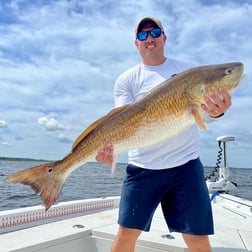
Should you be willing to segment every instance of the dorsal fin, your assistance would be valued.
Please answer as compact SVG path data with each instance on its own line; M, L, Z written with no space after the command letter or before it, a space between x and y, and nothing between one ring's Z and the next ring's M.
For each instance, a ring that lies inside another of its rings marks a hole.
M115 108L112 110L106 115L97 120L91 124L77 137L72 146L72 151L74 151L78 144L88 135L96 128L106 120L113 115L114 115L122 111L130 105L128 104Z

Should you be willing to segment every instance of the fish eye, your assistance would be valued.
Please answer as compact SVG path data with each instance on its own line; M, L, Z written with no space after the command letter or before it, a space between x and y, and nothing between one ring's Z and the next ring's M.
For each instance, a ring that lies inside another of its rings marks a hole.
M53 169L52 168L48 168L47 172L50 173L54 172L53 171Z
M230 68L229 68L225 70L225 73L228 75L232 73L232 69Z

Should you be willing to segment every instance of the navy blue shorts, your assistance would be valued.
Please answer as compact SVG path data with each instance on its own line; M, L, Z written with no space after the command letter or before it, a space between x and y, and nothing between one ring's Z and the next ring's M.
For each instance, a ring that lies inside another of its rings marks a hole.
M200 159L196 159L178 167L160 170L153 170L140 168L129 164L127 167L125 180L122 189L118 223L120 226L142 230L149 231L153 215L160 201L163 213L170 232L177 232L198 235L206 235L213 234L214 231L211 205L204 177L204 170Z

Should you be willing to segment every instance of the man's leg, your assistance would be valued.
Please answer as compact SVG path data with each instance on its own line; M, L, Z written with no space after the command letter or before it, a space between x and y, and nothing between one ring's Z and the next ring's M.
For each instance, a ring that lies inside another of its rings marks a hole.
M135 244L136 241L141 233L141 230L127 228L120 226L118 230L117 236L116 236L114 241L112 245L111 252L134 252Z
M186 243L188 247L190 252L212 252L211 246L210 245L209 240L207 235L198 235L182 234L185 242Z

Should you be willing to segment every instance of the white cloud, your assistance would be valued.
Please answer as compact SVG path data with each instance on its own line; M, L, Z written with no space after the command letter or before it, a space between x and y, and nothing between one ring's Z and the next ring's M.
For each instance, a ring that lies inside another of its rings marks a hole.
M2 120L0 120L0 128L4 128L7 127L7 122Z
M57 121L57 120L53 118L42 117L38 119L38 123L43 127L48 130L52 131L57 130L63 130L66 128L61 124Z
M233 96L233 106L222 121L209 126L209 130L202 135L202 149L208 149L208 144L220 134L229 133L235 135L241 146L245 146L247 142L245 136L251 134L251 130L246 122L247 118L251 118L252 108L251 99L252 89L250 72L252 68L252 61L250 53L252 49L252 5L251 1L223 1L193 0L163 1L159 0L119 1L76 1L72 0L46 1L11 0L0 2L0 27L1 31L0 50L0 82L1 92L0 109L1 117L0 126L2 139L11 144L10 148L5 148L3 155L33 157L35 148L39 158L61 158L71 147L71 140L78 136L89 124L109 111L113 108L113 84L118 75L128 68L140 62L139 56L134 45L134 27L137 21L144 16L157 16L163 22L168 38L166 48L167 57L190 61L196 64L211 64L230 61L243 61L249 78ZM242 166L249 166L252 162L249 153L247 159L242 161ZM64 130L64 134L58 134L60 130ZM210 148L215 148L214 143Z
M64 134L60 134L59 133L58 138L60 142L72 143L73 141L73 140L69 138L69 137Z
M12 146L10 143L6 142L2 141L4 142L1 142L1 146L2 145L6 147Z

